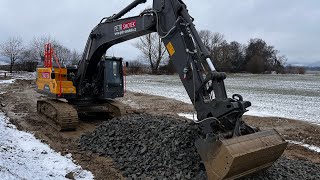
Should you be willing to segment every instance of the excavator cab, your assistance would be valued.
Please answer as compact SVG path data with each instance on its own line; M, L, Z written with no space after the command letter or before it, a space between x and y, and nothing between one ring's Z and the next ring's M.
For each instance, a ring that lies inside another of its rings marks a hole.
M100 62L100 67L103 67L104 75L103 87L104 91L103 96L104 99L113 99L119 97L123 97L124 95L124 88L123 69L122 58L112 57L105 57L105 60Z

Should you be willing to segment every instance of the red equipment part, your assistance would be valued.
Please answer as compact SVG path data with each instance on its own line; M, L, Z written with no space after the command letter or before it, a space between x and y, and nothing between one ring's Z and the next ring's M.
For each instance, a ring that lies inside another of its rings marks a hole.
M53 51L51 43L47 43L46 45L45 43L44 50L44 59L45 57L44 62L44 67L51 68L52 66L52 51Z
M58 66L59 70L59 82L60 80L59 92L58 97L61 97L62 93L62 70L60 65L59 60L55 52L54 51L54 50L51 43L47 43L46 45L45 43L44 52L44 56L45 54L44 61L44 67L48 68L52 68L52 59L54 56L55 61Z

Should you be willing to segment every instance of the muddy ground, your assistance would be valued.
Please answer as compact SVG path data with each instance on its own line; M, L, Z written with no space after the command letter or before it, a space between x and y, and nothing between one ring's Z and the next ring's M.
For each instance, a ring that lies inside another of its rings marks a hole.
M0 110L4 111L14 124L21 130L32 132L37 137L49 145L55 150L64 154L72 153L74 159L85 169L89 170L94 174L96 179L119 179L123 179L122 175L114 166L111 158L102 157L97 154L81 151L79 145L79 139L82 134L93 131L102 122L101 120L83 119L80 123L78 130L75 132L58 132L45 122L46 117L36 113L36 100L45 97L35 92L35 83L31 80L17 80L12 84L4 86L0 86L2 92L8 92L4 94L0 94L0 101L1 103ZM244 120L251 125L260 127L262 129L275 128L281 133L286 140L292 140L314 145L320 147L320 126L311 124L305 122L279 118L267 118L246 116ZM131 106L134 110L133 113L148 113L156 115L163 115L172 116L178 119L177 113L189 113L193 111L193 107L191 105L171 99L143 94L127 92L126 96L119 101ZM320 158L319 153L314 152L300 146L290 144L284 154L290 158L310 160L315 163L320 163Z

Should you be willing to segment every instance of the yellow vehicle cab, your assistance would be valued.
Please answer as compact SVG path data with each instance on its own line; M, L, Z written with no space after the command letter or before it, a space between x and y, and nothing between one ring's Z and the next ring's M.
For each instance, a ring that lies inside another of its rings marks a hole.
M44 66L42 67L38 67L37 70L37 77L36 82L37 88L37 92L50 96L50 97L59 98L71 97L76 96L76 89L72 81L68 77L68 69L61 66L58 59L55 54L53 49L50 43L45 45L45 55ZM55 63L51 63L53 58L55 59Z

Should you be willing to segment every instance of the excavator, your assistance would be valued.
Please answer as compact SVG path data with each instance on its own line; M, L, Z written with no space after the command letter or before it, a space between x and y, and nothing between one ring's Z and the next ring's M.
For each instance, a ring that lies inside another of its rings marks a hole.
M208 179L212 180L221 179L236 179L269 168L283 153L287 146L287 143L276 130L262 131L245 123L242 118L244 114L251 105L250 101L245 101L241 95L235 94L231 97L227 96L224 82L227 74L217 71L214 65L214 60L201 40L185 3L181 0L153 0L153 6L135 17L121 18L127 13L140 4L146 3L147 0L134 0L131 4L118 13L102 19L96 27L91 31L85 47L82 59L79 63L77 68L68 68L61 66L50 44L46 44L44 66L37 69L37 91L51 98L37 101L37 111L47 116L58 130L76 130L80 113L101 112L109 113L111 117L122 116L122 106L114 99L123 97L124 93L123 68L122 58L110 57L105 56L106 51L114 45L152 33L158 33L171 59L185 89L197 113L197 123L203 134L196 140L195 145L205 167ZM53 58L57 61L52 63Z

